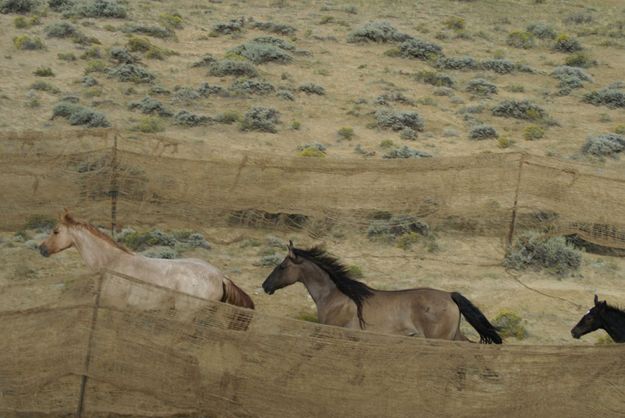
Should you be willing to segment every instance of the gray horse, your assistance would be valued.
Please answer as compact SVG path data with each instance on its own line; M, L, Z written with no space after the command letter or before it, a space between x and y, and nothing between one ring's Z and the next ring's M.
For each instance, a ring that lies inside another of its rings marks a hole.
M394 291L377 290L351 278L346 267L337 260L318 247L307 250L295 248L290 241L286 258L275 268L262 285L266 293L272 294L277 290L299 281L304 284L316 304L319 323L344 327L365 329L378 332L431 338L469 341L459 330L460 314L479 332L481 343L490 343L501 344L502 340L496 329L479 310L467 299L459 293L427 288L419 288Z

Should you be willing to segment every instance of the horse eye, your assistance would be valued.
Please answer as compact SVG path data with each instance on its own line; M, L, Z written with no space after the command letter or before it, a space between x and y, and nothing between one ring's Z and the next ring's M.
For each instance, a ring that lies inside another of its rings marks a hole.
M53 232L54 234L58 234L60 232L58 230L54 230Z

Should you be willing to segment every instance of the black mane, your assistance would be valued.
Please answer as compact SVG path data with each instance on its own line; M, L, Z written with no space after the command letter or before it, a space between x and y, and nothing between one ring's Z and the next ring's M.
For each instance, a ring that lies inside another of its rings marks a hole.
M369 297L373 295L372 289L365 284L351 278L347 267L338 261L338 259L328 254L318 246L307 250L295 248L293 248L294 254L302 257L314 263L326 272L341 292L354 301L357 307L357 314L361 329L364 329L366 324L362 316L362 310L363 302Z
M615 342L625 342L625 310L619 308L608 304L604 300L604 313L600 315L603 322L604 328Z

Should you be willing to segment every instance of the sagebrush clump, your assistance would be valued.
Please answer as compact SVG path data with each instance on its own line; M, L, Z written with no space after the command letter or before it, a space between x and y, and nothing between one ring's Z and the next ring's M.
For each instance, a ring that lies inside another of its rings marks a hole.
M552 76L560 81L559 85L561 89L575 89L584 87L584 82L588 81L589 82L593 81L592 77L586 73L583 69L575 67L569 66L560 66L555 68L551 74Z
M502 310L494 317L493 324L497 329L500 335L505 338L513 337L520 341L528 337L528 333L520 316L512 311L508 310Z
M615 133L609 133L605 134L589 137L581 149L582 153L593 155L599 157L604 157L609 156L613 157L625 151L625 136Z
M476 78L469 81L465 89L466 91L474 94L480 96L489 96L493 94L497 94L498 90L496 85L484 79L480 78Z
M220 35L225 35L238 33L242 32L245 25L245 18L240 18L238 19L233 19L227 22L221 22L214 24L212 28L211 35L215 36Z
M321 86L313 83L306 83L299 86L298 90L308 94L318 95L321 96L325 95L325 91L324 87Z
M422 70L415 75L415 80L419 81L439 87L453 87L455 84L455 80L450 76L446 74L437 72L436 71Z
M519 236L515 241L513 246L509 249L504 261L504 266L518 270L531 269L544 269L559 275L564 275L578 270L581 265L581 252L567 242L564 237L552 237L548 238L542 237L538 232L528 232Z
M414 149L407 146L396 148L390 150L382 156L385 159L398 159L421 158L429 158L433 156L426 152Z
M297 30L296 28L290 25L272 22L255 22L253 26L255 28L267 32L274 33L287 36L293 36Z
M466 71L471 70L475 70L480 67L480 63L475 59L469 56L463 56L459 57L442 57L437 60L436 65L439 68L451 70L462 70Z
M545 131L544 128L536 125L529 125L524 129L523 134L525 140L532 141L544 138Z
M13 38L13 43L16 49L21 50L39 50L44 49L44 44L40 38L35 36L31 38L30 36L26 35L20 35Z
M412 234L416 234L422 237L430 236L431 230L427 223L411 215L392 215L389 213L384 212L375 216L370 222L367 229L367 235L370 240L381 241L389 243L394 242L404 236Z
M219 61L212 64L209 69L209 75L221 77L221 76L252 77L256 77L258 73L254 65L248 62L228 60L222 60L224 61Z
M245 131L257 131L273 133L277 132L276 125L280 122L279 119L280 113L276 110L272 108L258 107L254 107L245 113L243 120L241 123L241 129Z
M74 26L69 23L65 22L56 22L45 27L44 30L48 38L65 38L74 36L79 32Z
M146 83L151 83L156 77L145 68L135 64L122 64L109 70L108 71L108 75L119 80L123 82Z
M418 112L412 111L396 111L388 109L381 109L376 111L375 115L378 127L385 128L389 128L396 131L400 131L407 127L415 130L416 131L422 131L424 128L424 122Z
M132 102L129 105L129 109L133 110L136 109L140 110L143 114L156 114L163 117L172 116L173 113L164 106L161 102L150 97L148 95L141 100Z
M584 102L592 104L596 106L602 105L611 108L625 108L625 93L617 88L608 88L610 87L599 90L591 92L583 96L583 100Z
M241 56L257 64L272 62L284 64L290 63L294 58L281 48L269 43L248 42L238 46L230 50L230 53Z
M508 45L516 48L527 49L533 48L535 45L535 40L534 35L530 32L516 31L508 34L507 41Z
M527 32L529 32L539 39L554 39L557 35L556 31L549 24L542 22L534 22L529 24L526 28Z
M266 95L275 92L275 87L267 81L256 79L236 79L230 88L231 90L241 94Z
M508 60L504 59L492 59L490 60L485 60L481 62L480 67L485 70L492 71L499 74L509 74L515 71L517 67L514 63Z
M433 60L442 55L442 48L438 45L417 39L411 38L401 43L399 47L401 57L412 58L423 60Z
M583 49L579 41L575 38L565 34L560 34L555 40L554 44L553 49L560 52L569 53L580 51Z
M13 13L26 14L32 12L39 5L39 1L35 0L0 0L0 13L4 14Z
M53 113L52 118L58 117L62 117L68 120L71 125L85 125L90 128L105 127L109 127L111 126L104 114L82 106L75 103L71 103L66 101L62 101L53 108Z
M211 117L203 115L194 114L185 110L182 110L174 116L174 122L176 125L189 126L189 127L208 124L213 121Z
M494 116L505 117L527 120L540 120L546 118L547 114L544 109L530 101L526 100L504 100L492 109L492 113Z
M396 29L387 21L372 21L355 30L348 35L348 42L356 43L363 42L375 42L379 43L394 42L402 42L412 37L400 32Z
M470 139L475 140L494 139L499 137L496 131L492 126L488 125L479 125L472 128L469 134Z

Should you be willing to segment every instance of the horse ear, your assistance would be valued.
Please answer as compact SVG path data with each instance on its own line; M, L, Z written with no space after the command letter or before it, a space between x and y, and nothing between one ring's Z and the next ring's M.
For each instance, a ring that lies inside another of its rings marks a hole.
M76 223L75 219L73 217L70 213L66 207L63 214L61 217L61 222L67 225L72 225Z
M599 304L598 297L595 293L594 298L594 305L597 306Z
M292 258L295 258L295 255L293 249L294 248L293 243L290 239L289 241L289 244L287 246L288 252L288 256Z

